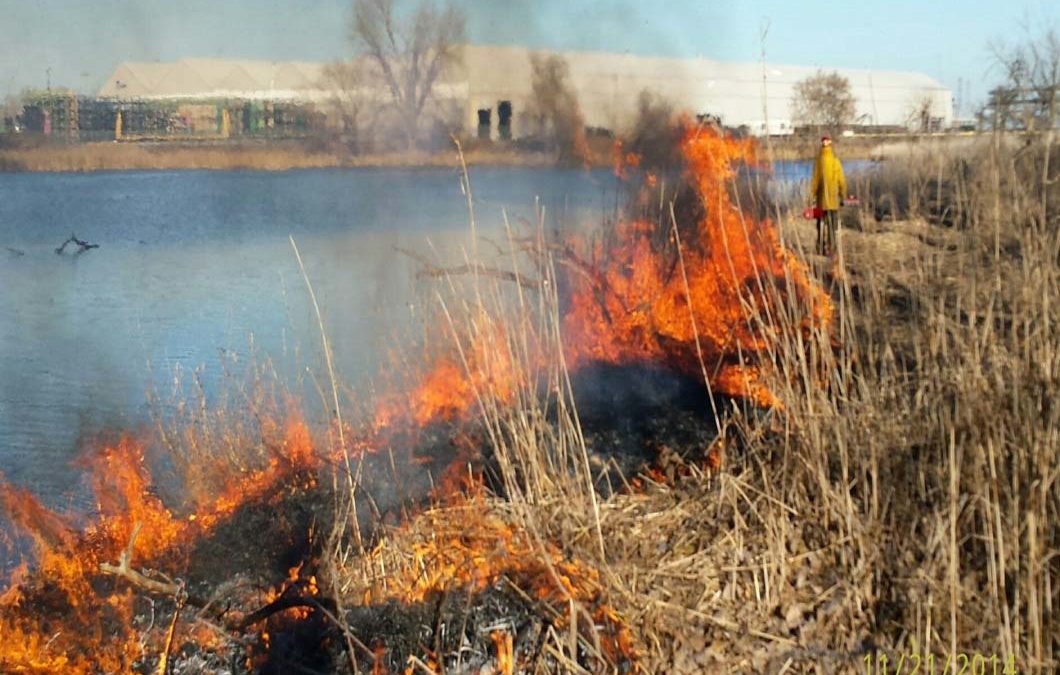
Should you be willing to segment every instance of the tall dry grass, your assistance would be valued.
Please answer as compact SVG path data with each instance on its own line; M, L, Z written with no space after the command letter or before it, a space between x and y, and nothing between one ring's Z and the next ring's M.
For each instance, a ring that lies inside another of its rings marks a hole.
M786 406L767 427L742 422L738 426L745 446L731 473L746 473L759 497L747 499L740 529L754 540L749 558L762 565L752 581L773 591L761 600L758 615L766 626L771 612L785 618L778 636L794 641L785 648L772 644L773 666L790 661L806 669L862 668L878 649L890 654L892 669L902 654L934 654L940 666L960 653L1014 661L1020 672L1052 672L1057 666L1060 626L1054 613L1060 601L1060 542L1055 525L1060 514L1060 413L1054 401L1060 382L1060 331L1056 325L1060 283L1057 212L1048 210L1050 185L1036 180L1040 152L1033 148L1010 150L1000 140L970 152L892 168L898 174L905 167L905 220L877 225L862 233L845 233L839 268L826 275L837 301L838 323L832 333L815 335L807 350L798 319L803 309L789 306L776 327L755 316L763 331L779 328L785 338L774 357L776 385ZM788 230L796 246L813 243L809 228L794 226ZM800 584L817 577L820 595L799 593Z
M151 145L113 142L58 145L41 145L34 147L17 147L0 149L0 171L25 172L85 172L111 170L161 170L184 169L232 170L248 169L277 171L299 168L323 168L341 166L343 161L336 155L323 152L311 152L296 144L232 146L214 145L193 146L181 145Z
M837 305L833 327L807 333L803 319L812 308L796 305L779 290L785 280L762 279L776 296L766 317L748 297L747 320L758 330L778 335L770 378L784 407L753 416L735 408L722 412L720 444L728 457L721 473L707 477L690 466L691 478L603 499L592 489L593 474L563 358L555 268L539 230L537 248L525 259L511 253L510 267L538 283L532 292L478 272L451 278L437 296L462 357L476 341L493 340L490 359L464 360L464 367L522 373L514 404L478 391L479 416L496 456L506 514L539 542L554 542L600 571L609 597L637 636L645 672L877 672L884 653L892 673L899 662L959 670L963 653L973 672L1054 672L1060 660L1060 460L1060 238L1055 184L1041 179L1039 149L988 138L988 143L956 154L913 161L863 192L877 202L887 193L904 206L877 223L867 203L863 231L843 231L838 261L812 257L813 227L778 213L788 245L813 262ZM552 670L576 672L572 662L559 660ZM615 667L602 659L595 662L600 673ZM349 574L365 573L346 559Z

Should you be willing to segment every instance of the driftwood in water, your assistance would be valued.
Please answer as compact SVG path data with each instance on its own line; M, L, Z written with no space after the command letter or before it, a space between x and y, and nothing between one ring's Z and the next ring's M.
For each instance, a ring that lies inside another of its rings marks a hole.
M4 248L11 254L17 257L21 257L25 255L25 251L11 246L8 246Z
M440 267L432 264L423 256L413 251L400 247L395 247L398 251L419 262L422 266L419 276L439 277L450 276L457 276L473 274L496 278L516 283L529 290L540 290L542 285L540 281L525 276L517 272L487 266L480 263L473 263L450 267Z
M99 248L99 244L93 244L77 238L75 233L71 233L71 235L67 240L63 242L61 246L55 249L55 254L62 255L65 251L66 247L70 244L74 244L79 247L77 253L78 254L95 248Z

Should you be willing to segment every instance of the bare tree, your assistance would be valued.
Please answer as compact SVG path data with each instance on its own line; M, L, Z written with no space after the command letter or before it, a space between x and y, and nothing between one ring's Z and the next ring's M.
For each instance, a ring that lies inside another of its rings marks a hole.
M354 151L360 150L363 146L362 132L368 122L368 118L374 108L373 87L371 87L364 61L359 58L326 64L321 75L321 87L329 93L329 115L339 121L339 136L347 147Z
M400 15L396 0L354 0L351 36L355 45L373 63L390 95L407 145L411 150L418 141L421 118L440 76L459 59L460 48L465 39L465 15L451 4L440 10L432 0L423 0L407 15Z
M795 92L792 102L793 120L796 124L836 132L854 120L856 112L856 103L849 80L836 72L828 73L819 70L817 73L802 80L795 84Z
M7 94L0 105L0 130L5 131L12 131L17 124L23 109L23 104L21 98L13 94Z
M936 103L934 96L930 94L924 94L913 98L908 108L906 119L906 125L908 129L922 133L926 133L937 130L939 122Z
M576 93L569 81L569 65L563 57L556 55L543 56L531 54L531 79L532 99L530 114L537 120L539 133L546 137L553 149L557 150L561 161L572 162L586 162L589 152L585 134L585 125Z
M993 108L994 129L1002 130L1012 127L1037 134L1041 140L1043 155L1041 174L1041 197L1043 214L1048 214L1050 189L1060 178L1051 174L1051 159L1057 125L1060 88L1060 37L1054 27L1034 35L1029 28L1025 28L1025 41L1013 47L992 45L995 61L1002 67L1004 82L991 92L991 101L986 105Z
M1037 36L1031 35L1029 29L1024 42L1014 46L995 44L991 46L995 63L1001 67L1003 81L991 93L991 100L986 104L994 109L994 115L1000 124L999 128L1013 127L1028 131L1039 130L1045 132L1056 126L1057 117L1058 91L1060 87L1060 38L1055 29L1050 29Z

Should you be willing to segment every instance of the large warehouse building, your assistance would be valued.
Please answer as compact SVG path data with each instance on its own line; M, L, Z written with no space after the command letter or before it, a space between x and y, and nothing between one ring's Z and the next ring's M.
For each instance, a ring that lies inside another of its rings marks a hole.
M570 79L588 126L620 131L633 121L640 91L655 92L689 114L713 116L729 127L745 126L755 134L768 133L790 133L793 121L791 107L795 83L818 72L815 67L727 63L706 59L679 59L596 52L559 52L569 66ZM134 102L157 101L178 102L235 101L323 106L335 97L322 64L295 62L286 63L212 59L185 59L171 63L122 63L99 90L99 98ZM449 123L470 131L487 122L492 136L503 119L509 121L511 133L516 136L531 132L531 57L553 54L521 47L466 45L460 66L447 73L435 92L437 108ZM856 124L862 126L906 126L916 110L928 109L936 126L948 127L953 115L951 92L929 76L917 73L836 68L850 82L856 101ZM374 91L367 98L386 101L385 91Z

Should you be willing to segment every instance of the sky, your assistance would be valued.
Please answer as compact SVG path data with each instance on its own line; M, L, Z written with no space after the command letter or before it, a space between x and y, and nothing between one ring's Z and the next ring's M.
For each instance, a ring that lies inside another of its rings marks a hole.
M637 0L452 0L467 11L469 40L482 44L520 44L535 48L613 51L665 56L697 56L730 61L759 61L763 26L769 26L764 41L767 61L784 64L925 72L951 89L965 116L979 104L1000 74L992 67L991 44L1014 44L1050 26L1060 28L1060 2L1039 0L889 0L885 2L810 0ZM0 96L49 83L93 94L121 61L164 61L187 57L220 57L277 60L333 61L352 54L348 38L349 0L0 0Z

